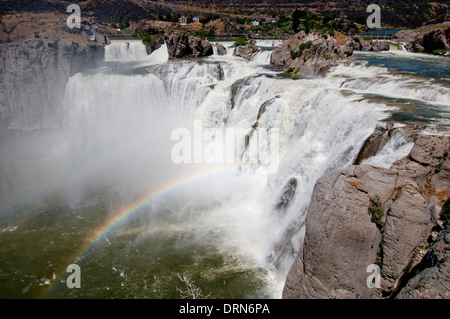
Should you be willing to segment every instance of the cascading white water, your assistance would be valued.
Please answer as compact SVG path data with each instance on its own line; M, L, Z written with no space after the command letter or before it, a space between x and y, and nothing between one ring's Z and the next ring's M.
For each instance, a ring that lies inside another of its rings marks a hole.
M233 239L244 253L253 256L257 263L274 270L279 275L277 283L277 297L284 276L301 241L303 223L313 187L317 179L331 167L342 167L351 163L365 139L384 115L382 105L361 101L358 94L348 96L341 93L341 85L346 79L342 78L334 83L325 79L295 81L275 79L272 72L260 66L267 65L270 58L270 51L262 51L250 62L230 55L210 58L210 62L198 63L187 61L173 62L151 69L152 74L141 76L124 76L102 73L92 76L82 75L72 78L68 85L68 115L76 128L77 140L84 134L90 134L83 139L94 139L100 133L100 144L125 143L135 131L128 128L127 122L139 127L152 122L151 116L162 109L169 114L182 115L184 123L197 119L202 121L204 127L239 128L246 134L250 133L259 113L259 128L278 128L280 133L280 159L279 170L273 175L257 174L245 168L240 174L226 179L231 188L214 178L207 182L220 185L220 192L212 197L222 198L223 204L209 211L203 222L215 218L216 227L221 228L226 241ZM297 179L297 191L289 206L283 209L275 208L287 183L292 178ZM260 152L259 148L251 148L256 141L249 139L249 152ZM193 189L182 197L193 197L199 190ZM236 189L247 196L235 196ZM338 71L329 75L329 79L339 75ZM245 145L241 143L239 153L243 153ZM174 168L167 165L165 175ZM266 103L265 111L259 110ZM222 219L222 223L217 224L217 219ZM95 150L101 148L95 143ZM246 216L243 220L243 210Z
M139 40L113 40L111 44L105 46L105 61L120 62L143 62L153 64L163 63L168 60L168 56L167 49L165 44L163 45L161 50L157 50L150 55L147 52L146 46Z
M371 165L381 167L389 168L395 161L400 159L408 155L414 145L412 140L401 133L398 133L393 135L387 144L375 155L361 162L362 165Z
M315 181L331 166L347 165L358 150L358 146L371 131L383 114L380 105L357 101L360 96L343 96L337 82L324 86L326 79L298 81L282 80L274 77L274 72L264 68L270 56L268 51L262 51L251 62L229 55L221 57L214 56L201 63L186 61L164 63L150 68L150 74L123 74L122 69L102 69L73 76L67 84L64 107L65 117L59 143L52 160L58 163L53 169L58 178L48 183L47 188L58 187L65 192L66 198L72 206L87 196L87 191L106 187L116 194L117 205L124 205L138 194L154 189L167 181L207 170L208 164L175 165L170 158L172 145L171 132L179 126L191 128L193 120L201 120L204 128L241 129L238 155L245 151L245 135L252 133L252 127L257 121L260 128L280 128L280 149L279 170L273 175L264 174L265 164L249 166L229 165L226 173L214 174L196 183L194 188L182 188L171 191L164 198L154 202L152 208L141 216L140 227L129 231L141 233L136 242L143 242L152 234L195 232L197 245L206 239L227 255L239 256L242 269L265 268L266 288L263 294L279 298L285 274L301 241L302 223ZM297 191L290 204L282 209L275 208L286 185L291 178L297 179ZM249 139L248 152L266 164L269 155L254 147L256 135ZM169 210L179 223L156 222L161 211ZM124 62L141 60L139 51L135 56L123 55ZM340 134L333 133L338 127Z
M110 284L99 279L117 280L117 275L132 297L141 296L144 289L175 296L180 286L176 280L178 271L194 274L205 294L212 292L214 297L280 297L284 279L302 241L305 217L315 183L326 171L350 165L378 122L397 108L388 102L395 97L446 106L450 93L446 86L419 85L412 76L391 75L387 68L371 67L361 63L342 64L332 70L325 78L294 80L279 78L281 72L268 67L271 51L263 50L250 61L233 56L232 43L225 43L227 56L216 55L199 60L168 61L165 45L148 57L141 42L129 47L125 42L107 46L105 59L108 66L73 76L66 85L63 126L51 141L33 140L36 145L52 144L47 154L40 154L41 163L27 173L41 184L40 191L51 190L63 193L70 206L60 238L77 237L66 245L73 248L83 241L85 233L77 229L94 228L122 207L135 206L135 199L151 191L157 193L115 229L98 237L95 252L77 258L90 272L87 296L100 296ZM188 129L193 154L198 144L204 160L209 158L203 147L209 143L204 135L196 134L196 123L201 123L204 130L214 129L218 132L237 130L236 154L247 154L258 161L249 165L241 162L208 164L204 162L177 164L171 154L175 145L172 132L181 128ZM375 158L368 159L367 163L388 166L408 151L412 144L399 135L394 137ZM270 136L258 135L259 130L277 129L279 145L277 154L269 152ZM277 155L277 170L269 170L273 155ZM73 220L84 224L72 226ZM63 291L62 295L80 293ZM143 65L150 67L143 73Z
M148 56L145 45L143 45L141 41L135 40L131 40L127 41L124 40L120 41L114 41L109 45L105 46L105 61L130 61L143 60Z

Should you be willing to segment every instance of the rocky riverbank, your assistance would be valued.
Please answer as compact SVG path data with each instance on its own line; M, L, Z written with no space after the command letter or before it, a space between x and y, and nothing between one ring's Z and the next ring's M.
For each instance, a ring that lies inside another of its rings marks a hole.
M307 216L304 242L287 277L283 293L283 298L409 298L413 297L434 298L450 298L450 278L448 274L449 265L447 259L449 249L448 226L444 225L444 204L448 206L450 194L450 137L410 135L416 141L408 156L396 162L389 169L365 165L355 165L342 170L334 170L324 175L316 184ZM381 267L381 288L368 288L367 280L370 274L366 267L375 263ZM380 142L375 137L367 141Z
M394 41L403 43L408 51L417 52L432 53L442 55L450 55L450 22L440 24L424 26L415 30L402 30L395 34L393 38Z
M315 77L325 75L331 68L341 62L345 62L352 58L354 51L369 51L374 52L389 51L392 43L402 43L408 51L429 53L441 55L450 55L450 23L431 25L425 26L416 30L404 30L400 31L393 37L392 41L382 41L366 39L357 35L350 37L338 32L334 32L333 35L324 33L313 32L306 34L303 30L285 40L279 48L275 49L271 57L271 63L283 67L285 74L291 77Z
M275 65L282 66L288 75L294 75L302 77L311 77L324 76L331 68L341 62L348 61L352 56L354 51L386 51L390 49L390 44L386 41L367 41L358 36L348 37L340 33L336 32L334 36L314 32L306 34L303 30L283 42L280 47L274 50L271 57L271 63Z

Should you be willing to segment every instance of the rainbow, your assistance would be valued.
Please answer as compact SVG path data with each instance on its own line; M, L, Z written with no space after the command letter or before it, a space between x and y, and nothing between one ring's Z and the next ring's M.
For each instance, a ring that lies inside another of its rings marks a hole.
M144 207L154 200L170 192L180 188L188 184L194 183L200 180L216 174L221 174L237 172L238 170L237 165L210 165L183 177L166 183L157 188L150 191L127 205L122 207L109 216L106 220L91 231L88 236L86 236L79 248L74 251L68 259L73 261L70 264L74 263L82 257L94 247L97 242L105 235L119 226L128 219L138 212ZM60 270L56 276L55 280L59 280L62 275L66 273L66 268ZM53 284L46 292L44 297L51 297L51 295Z

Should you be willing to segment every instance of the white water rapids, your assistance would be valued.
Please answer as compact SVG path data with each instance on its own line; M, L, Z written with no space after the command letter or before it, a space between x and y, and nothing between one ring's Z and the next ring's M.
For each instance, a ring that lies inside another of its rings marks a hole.
M75 207L92 192L105 189L114 196L111 212L153 189L165 188L161 195L149 201L137 218L137 224L115 231L118 239L133 234L133 239L124 239L119 246L128 253L136 245L156 236L171 238L183 233L182 240L168 241L162 249L175 252L189 241L199 246L211 245L225 258L237 258L238 262L200 270L199 276L208 281L231 269L236 273L254 271L264 284L258 291L244 295L280 298L284 280L303 239L305 217L315 183L327 171L352 164L365 140L374 130L376 124L397 109L392 100L398 98L446 109L450 103L450 90L447 86L420 85L415 77L391 74L387 68L370 66L363 63L342 64L332 70L325 78L293 80L280 77L280 71L270 66L270 51L264 50L251 61L233 56L232 43L225 43L229 54L222 56L216 55L198 60L168 61L167 48L163 46L148 56L142 43L123 41L106 46L105 67L74 75L68 80L65 93L63 129L52 140L52 149L45 154L45 169L36 164L39 169L28 175L45 177L33 182L27 180L28 192L39 183L41 189L58 189L70 205ZM249 165L215 163L176 164L171 155L176 142L171 136L175 129L186 128L191 134L192 149L206 144L204 136L195 133L195 123L201 123L204 130L211 127L223 133L228 129L238 130L237 154L248 153L259 162ZM399 136L384 148L379 157L368 160L369 164L386 166L405 155L412 145ZM271 145L266 136L254 134L259 129L277 129L279 133L278 168L275 172L267 171L273 155L257 145ZM144 245L130 254L145 264L154 258L142 252ZM176 275L155 273L154 280L161 276L167 279ZM105 246L111 244L112 238L104 237ZM233 294L217 292L216 298ZM132 266L122 272L133 274ZM203 257L194 253L199 259L199 266ZM445 118L440 122L449 124Z

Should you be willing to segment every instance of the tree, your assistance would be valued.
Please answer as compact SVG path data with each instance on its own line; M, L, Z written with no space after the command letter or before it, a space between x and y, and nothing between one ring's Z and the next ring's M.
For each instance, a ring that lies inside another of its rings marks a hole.
M242 37L238 37L235 41L234 46L244 46L248 44L248 42Z
M308 15L309 14L305 11L296 9L293 13L292 16L292 27L295 33L296 31L296 34L299 30L300 22L300 20L306 18Z

